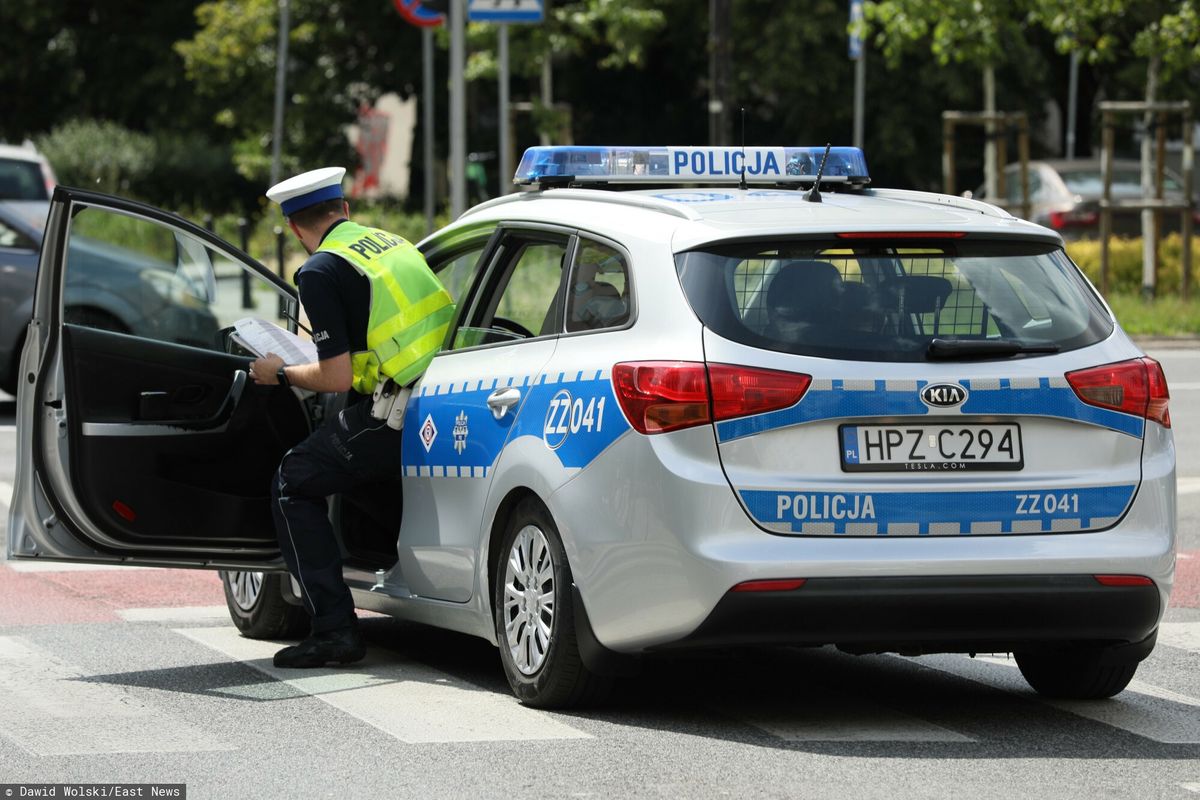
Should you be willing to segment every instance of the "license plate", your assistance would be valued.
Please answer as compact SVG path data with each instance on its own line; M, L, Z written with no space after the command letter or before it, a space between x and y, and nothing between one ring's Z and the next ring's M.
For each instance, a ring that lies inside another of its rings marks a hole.
M844 471L914 471L1020 470L1024 465L1020 429L1018 424L961 424L949 425L912 424L908 425L845 425L840 427L841 459Z

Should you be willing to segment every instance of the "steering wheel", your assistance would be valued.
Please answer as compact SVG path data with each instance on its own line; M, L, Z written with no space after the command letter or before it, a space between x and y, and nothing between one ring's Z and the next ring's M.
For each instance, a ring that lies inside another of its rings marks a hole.
M515 333L524 338L532 338L536 335L531 331L515 321L498 316L493 318L491 323L491 327Z

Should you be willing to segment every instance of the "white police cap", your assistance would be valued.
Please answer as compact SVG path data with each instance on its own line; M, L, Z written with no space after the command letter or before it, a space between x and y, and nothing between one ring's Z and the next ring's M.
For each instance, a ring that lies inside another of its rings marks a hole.
M340 198L344 197L341 184L346 171L345 167L327 167L306 172L287 179L270 188L265 195L272 201L280 204L284 215L289 216L296 212L325 200Z

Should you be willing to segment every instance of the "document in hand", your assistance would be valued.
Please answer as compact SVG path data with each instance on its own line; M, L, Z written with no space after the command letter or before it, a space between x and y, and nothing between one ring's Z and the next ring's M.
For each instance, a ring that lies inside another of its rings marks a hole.
M248 350L260 356L270 353L274 353L282 358L285 364L290 365L315 362L317 358L317 350L315 345L274 324L259 318L248 317L237 320L234 324L233 339Z

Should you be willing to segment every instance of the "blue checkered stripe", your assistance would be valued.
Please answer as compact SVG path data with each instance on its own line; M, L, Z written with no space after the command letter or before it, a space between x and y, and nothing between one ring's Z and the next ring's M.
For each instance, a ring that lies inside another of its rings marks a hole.
M856 492L745 490L738 492L750 514L762 527L779 532L813 535L890 536L945 536L1080 532L1110 527L1121 518L1133 497L1136 485L1118 485L1047 490L927 492Z
M798 403L786 409L717 423L718 440L723 443L777 429L833 419L894 417L930 415L931 411L919 398L919 391L931 382L922 380L814 379L808 390ZM968 398L960 408L962 414L1052 417L1070 420L1105 428L1141 438L1145 423L1142 417L1084 404L1062 376L1048 377L975 379L960 381L968 391Z
M408 477L454 478L488 478L505 444L525 435L544 439L566 469L575 470L583 468L618 437L630 429L612 392L609 370L576 371L549 374L512 376L443 384L422 385L406 409L403 445L404 474ZM485 400L493 391L508 386L520 388L523 396L518 406L498 421L493 418ZM435 432L427 451L421 433L428 420Z

